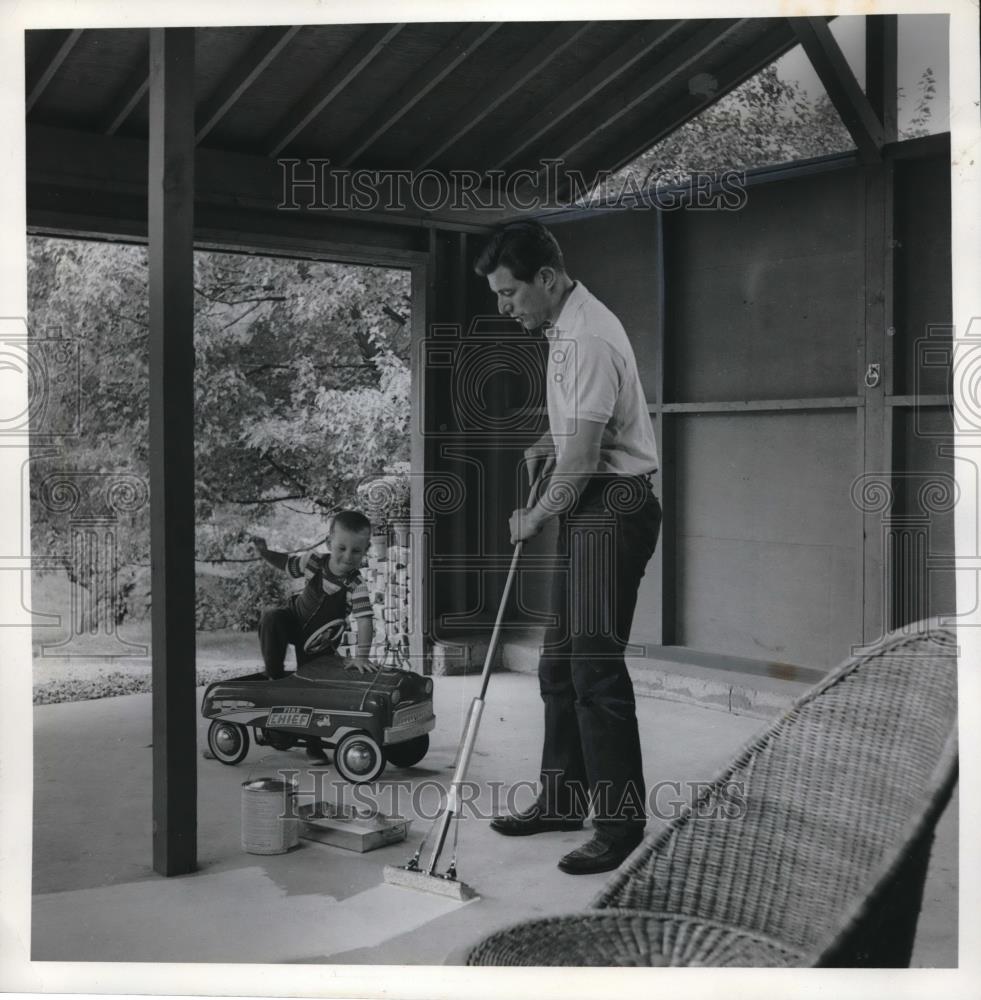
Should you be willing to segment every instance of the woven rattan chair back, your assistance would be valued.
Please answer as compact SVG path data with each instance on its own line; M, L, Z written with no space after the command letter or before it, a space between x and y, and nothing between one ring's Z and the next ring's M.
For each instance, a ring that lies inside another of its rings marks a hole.
M648 838L594 900L593 907L656 911L737 927L780 942L822 964L898 964L881 947L908 958L933 826L950 794L956 775L956 645L953 630L931 619L895 633L843 663L740 752L687 812L660 834ZM911 927L896 907L896 892L914 906ZM855 944L872 925L877 926L885 942Z

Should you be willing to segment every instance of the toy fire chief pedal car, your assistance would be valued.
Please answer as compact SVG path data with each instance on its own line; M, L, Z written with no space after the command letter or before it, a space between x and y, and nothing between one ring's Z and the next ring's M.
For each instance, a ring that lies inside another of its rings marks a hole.
M409 767L419 762L429 750L429 732L435 727L431 679L406 670L384 668L372 673L361 674L345 666L349 661L333 655L323 655L307 662L283 678L271 681L263 672L213 683L206 688L202 704L202 716L213 719L208 732L208 747L215 758L223 764L236 765L248 755L250 727L257 744L283 751L317 738L333 749L335 769L350 783L373 782L389 763L396 767Z

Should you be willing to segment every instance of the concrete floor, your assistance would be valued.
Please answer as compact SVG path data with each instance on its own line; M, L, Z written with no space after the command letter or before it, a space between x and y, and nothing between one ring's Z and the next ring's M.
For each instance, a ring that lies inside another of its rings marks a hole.
M431 824L416 818L405 842L362 855L307 841L283 856L250 856L241 849L241 782L285 767L300 769L301 792L317 788L299 750L282 753L254 747L238 768L200 759L198 771L198 873L166 880L151 871L151 696L135 695L97 701L40 706L35 709L35 815L33 861L32 959L40 961L416 964L435 965L456 961L468 945L493 929L525 917L579 910L600 890L608 875L569 877L554 867L559 857L585 839L586 833L561 833L505 840L485 822L468 817L459 824L458 874L480 893L480 899L465 903L382 884L382 865L405 863ZM762 724L760 719L644 697L638 703L649 787L664 781L687 783L709 779ZM534 677L507 673L494 675L469 776L484 788L490 780L515 783L536 777L541 739L541 706ZM956 801L940 821L913 964L937 967L956 966ZM415 769L387 771L381 780L387 791L416 789L418 809L432 810L440 787L449 783L459 733L479 679L455 677L436 681L437 726L429 755ZM531 788L521 787L516 804L531 801ZM201 719L199 745L205 746L206 722ZM405 811L412 806L408 792L399 799ZM329 768L321 772L332 783L336 774ZM674 796L667 785L663 805Z

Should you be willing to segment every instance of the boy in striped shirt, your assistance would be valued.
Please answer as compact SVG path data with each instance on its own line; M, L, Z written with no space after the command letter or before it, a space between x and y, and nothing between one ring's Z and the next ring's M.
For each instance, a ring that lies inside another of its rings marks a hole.
M335 653L350 619L355 622L357 630L356 655L344 666L362 673L378 670L368 661L373 635L373 613L367 588L359 572L370 542L371 523L362 513L345 509L334 516L328 537L329 555L312 552L292 555L270 550L262 536L253 536L252 543L263 559L296 579L305 578L304 589L291 597L287 606L265 609L260 619L259 636L266 673L271 680L285 677L284 662L288 646L294 645L298 669L305 662L319 655ZM328 760L318 740L309 740L306 750L308 760L320 766Z
M367 661L373 637L373 613L367 587L359 572L370 542L371 524L364 514L345 509L334 516L328 538L329 554L310 552L292 555L268 549L264 537L254 536L251 541L263 559L296 579L305 578L304 589L291 597L287 606L265 609L260 619L259 636L266 673L272 679L284 677L284 662L287 648L291 643L295 648L298 667L315 656L335 653L351 618L357 629L356 657L348 666L361 672L373 669Z

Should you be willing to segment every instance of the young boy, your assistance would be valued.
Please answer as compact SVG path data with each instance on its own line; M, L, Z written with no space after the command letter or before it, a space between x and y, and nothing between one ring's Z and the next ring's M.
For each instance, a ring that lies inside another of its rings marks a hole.
M262 536L253 536L252 542L261 558L295 578L306 577L304 589L291 597L287 606L265 609L260 617L259 638L266 674L272 679L283 678L285 655L290 644L294 645L298 667L315 656L334 653L351 617L357 628L356 656L345 665L361 673L378 669L368 662L373 635L373 613L367 588L359 572L370 542L371 524L367 517L356 511L344 510L334 515L328 538L329 556L312 552L296 555L270 550ZM319 763L327 761L321 748L311 744L307 750L308 758Z

